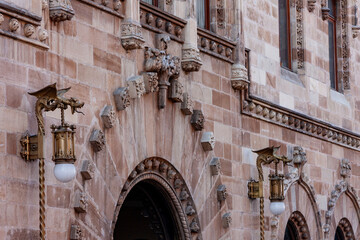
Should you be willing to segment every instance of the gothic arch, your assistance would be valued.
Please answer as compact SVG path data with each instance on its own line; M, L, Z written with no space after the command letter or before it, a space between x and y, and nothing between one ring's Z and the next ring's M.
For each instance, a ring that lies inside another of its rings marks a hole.
M343 237L344 240L354 240L355 235L354 234L352 226L350 222L347 218L342 218L339 223L336 230L336 233L340 232L340 233Z
M296 231L297 239L302 240L310 240L311 238L310 233L307 222L305 218L301 212L297 211L296 211L291 214L287 224L291 225L294 229Z
M136 184L145 181L150 181L160 186L164 192L166 192L168 198L171 202L173 209L177 216L176 217L177 222L182 231L182 236L184 240L191 240L193 239L202 240L202 235L198 216L194 201L184 179L172 164L166 160L158 157L152 157L144 160L137 165L128 177L122 189L117 203L112 224L112 235L114 231L120 210L127 196Z

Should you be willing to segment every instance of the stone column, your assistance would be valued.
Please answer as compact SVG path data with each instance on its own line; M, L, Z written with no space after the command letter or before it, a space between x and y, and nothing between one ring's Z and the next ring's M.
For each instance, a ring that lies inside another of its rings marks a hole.
M193 6L187 9L186 16L187 23L184 30L185 41L183 45L182 52L182 62L181 60L182 69L187 72L199 71L202 64L202 59L201 61L199 50L197 47L197 30L196 7L196 0L188 0L188 2L184 2L189 6Z
M142 48L145 41L144 40L142 36L142 30L140 22L140 6L139 0L129 0L125 1L125 19L121 26L121 41L122 45L126 50L130 50Z

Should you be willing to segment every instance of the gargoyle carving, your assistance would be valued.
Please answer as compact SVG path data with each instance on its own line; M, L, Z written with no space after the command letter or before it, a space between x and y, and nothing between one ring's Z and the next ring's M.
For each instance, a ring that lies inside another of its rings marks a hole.
M57 90L56 83L48 86L35 92L29 93L29 94L38 98L38 99L35 105L35 112L38 124L39 135L45 135L44 122L42 114L42 110L49 111L53 111L59 108L65 110L70 106L72 114L76 112L81 113L77 109L83 107L84 103L72 97L68 99L63 96L66 92L70 90L70 87L68 88Z
M154 72L158 74L159 78L158 86L159 88L159 109L165 108L166 98L167 94L167 90L170 85L170 79L177 80L179 76L180 72L180 58L172 55L168 54L167 53L168 44L170 40L169 36L165 34L160 34L157 36L158 40L158 49L146 47L145 50L145 64L144 68L146 72Z

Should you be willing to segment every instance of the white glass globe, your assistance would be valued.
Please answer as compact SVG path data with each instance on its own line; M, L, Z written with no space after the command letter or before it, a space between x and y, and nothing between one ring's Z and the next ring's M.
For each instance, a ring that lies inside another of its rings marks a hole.
M285 211L285 203L282 201L274 201L270 203L270 209L271 213L275 215L279 215Z
M64 163L60 163L62 164L56 164L54 168L54 174L57 180L64 183L68 182L74 179L76 175L76 169L74 165L75 164Z

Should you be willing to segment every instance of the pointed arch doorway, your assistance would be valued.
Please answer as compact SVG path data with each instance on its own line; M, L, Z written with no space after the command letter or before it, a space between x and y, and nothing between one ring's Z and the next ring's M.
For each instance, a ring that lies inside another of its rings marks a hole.
M138 164L130 174L123 187L116 208L112 225L113 233L113 240L181 240L202 239L200 225L195 205L188 188L184 180L181 175L171 163L161 158L153 157L145 160Z

